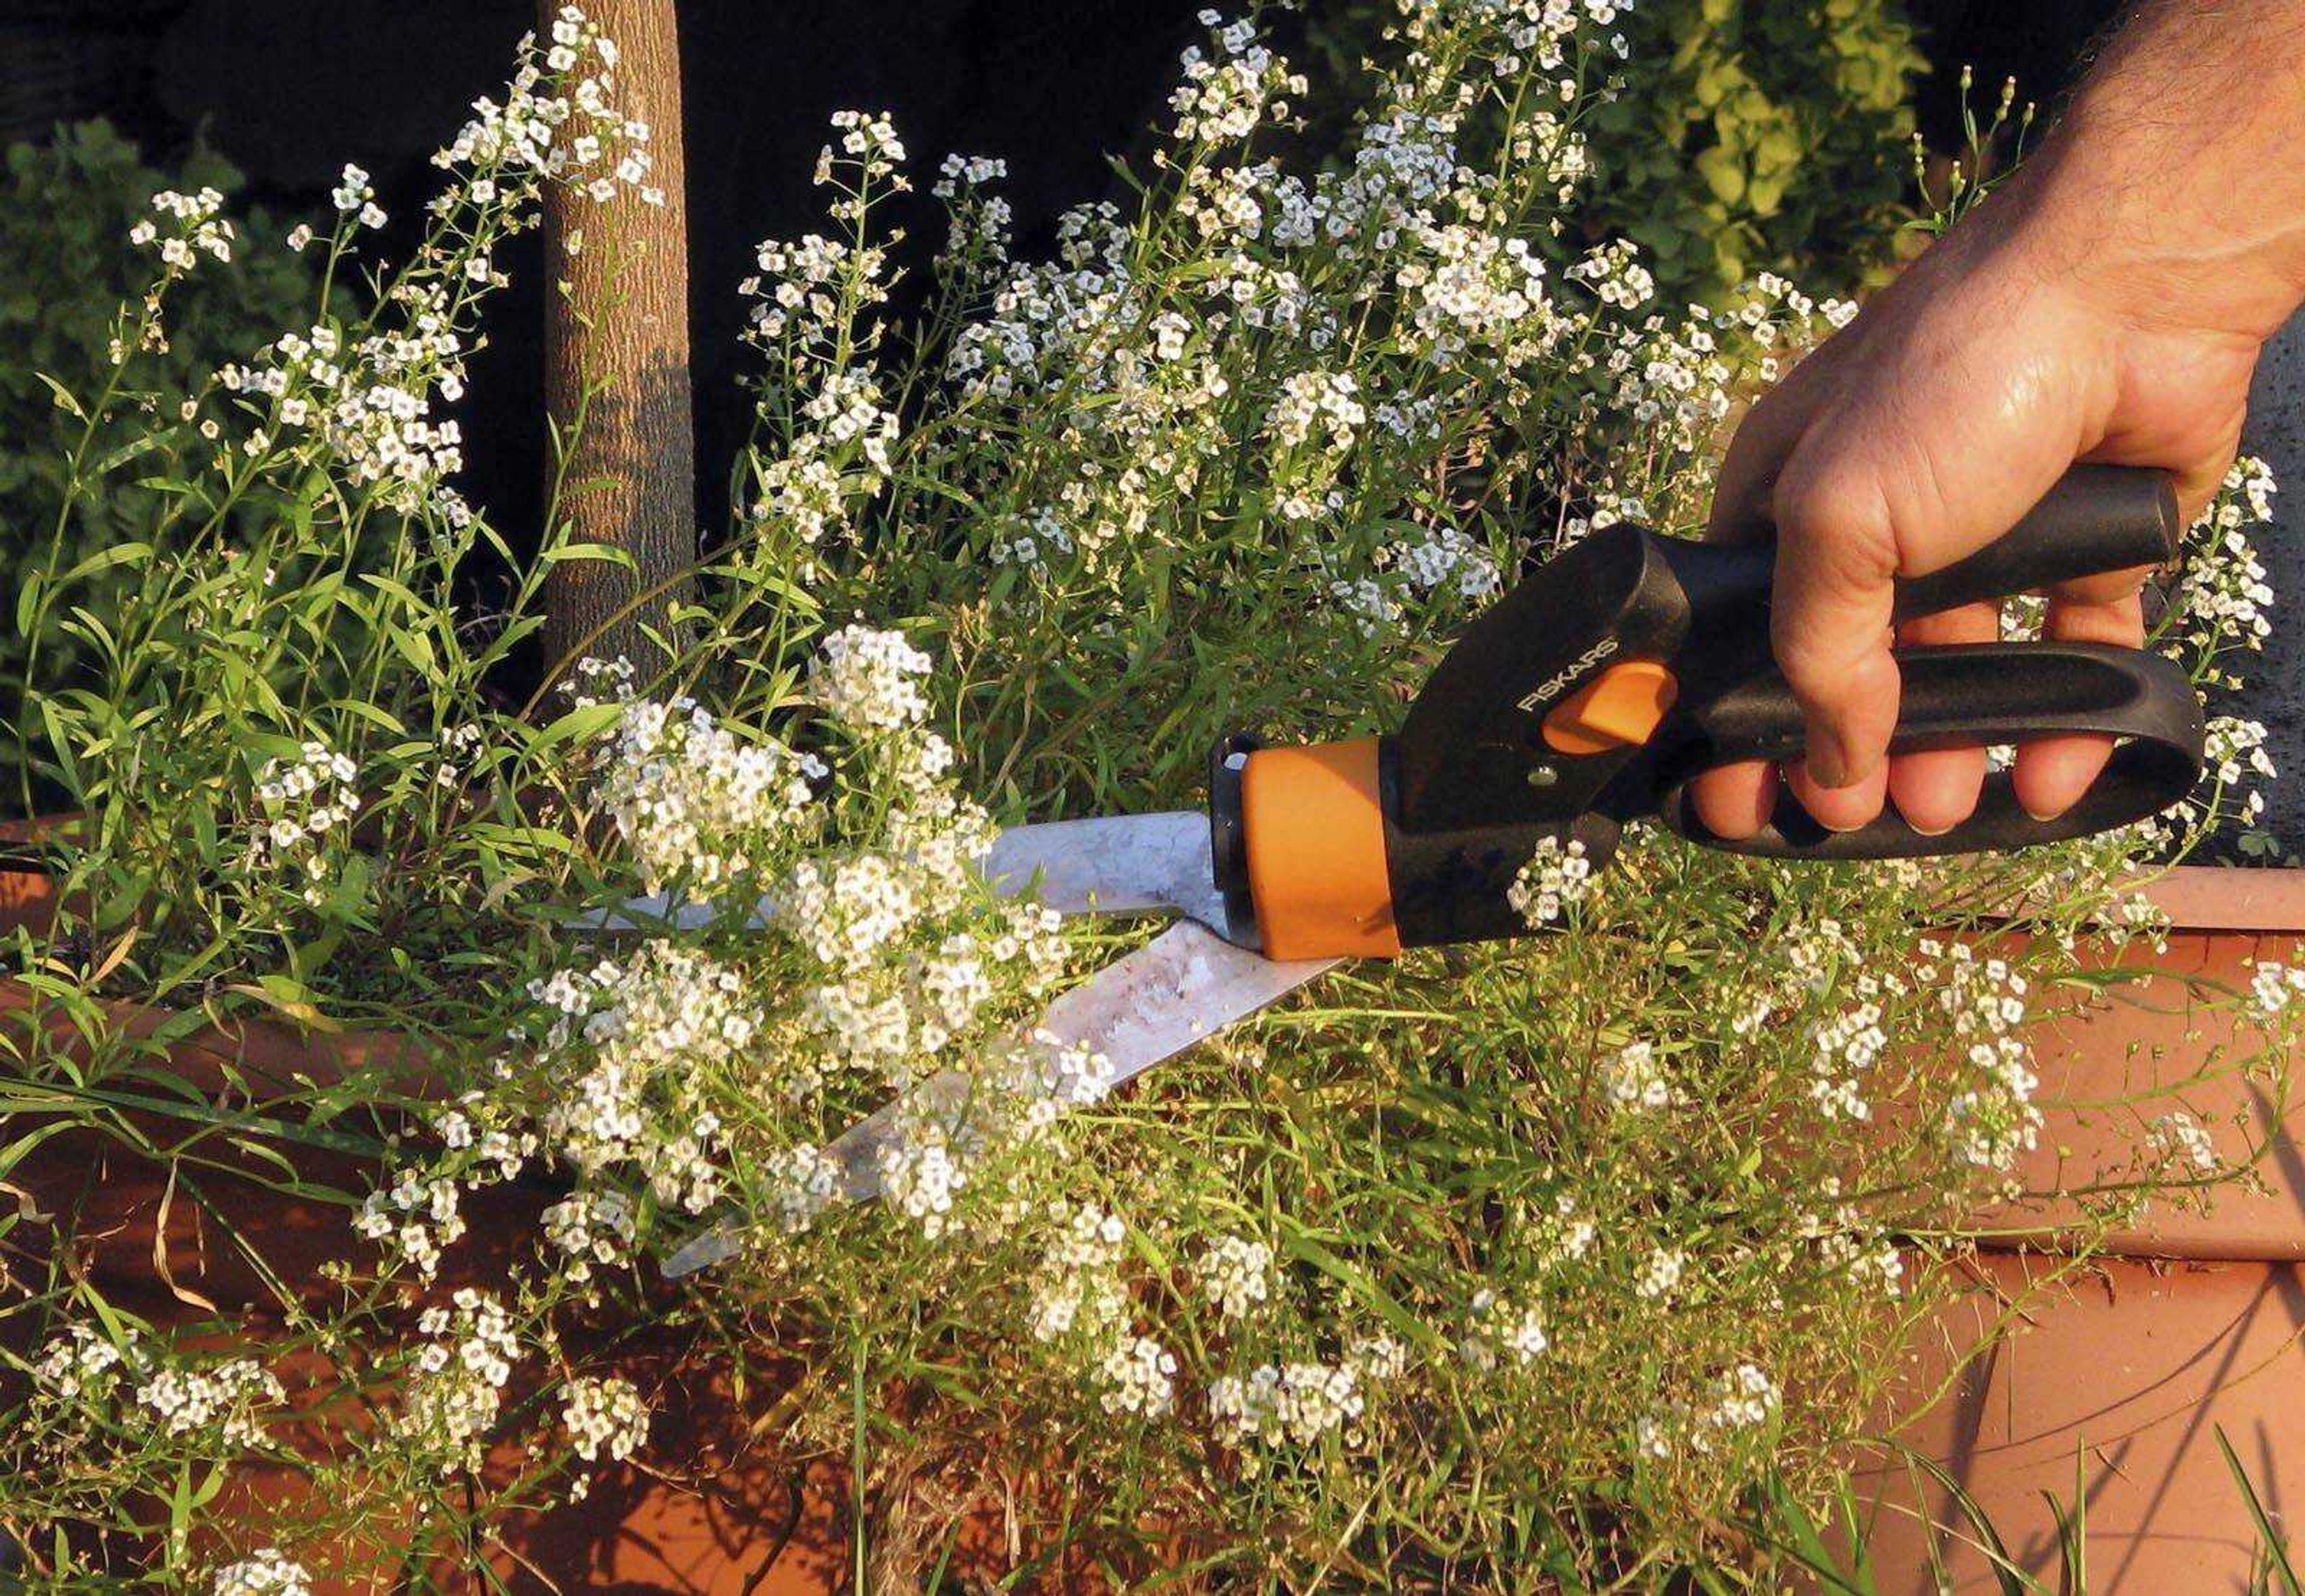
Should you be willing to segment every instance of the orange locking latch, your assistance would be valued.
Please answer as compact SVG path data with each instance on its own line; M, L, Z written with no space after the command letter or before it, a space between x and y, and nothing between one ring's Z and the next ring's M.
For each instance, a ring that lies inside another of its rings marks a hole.
M1670 670L1659 661L1636 658L1615 663L1550 711L1543 723L1543 740L1556 751L1587 756L1646 742L1675 701L1679 684Z

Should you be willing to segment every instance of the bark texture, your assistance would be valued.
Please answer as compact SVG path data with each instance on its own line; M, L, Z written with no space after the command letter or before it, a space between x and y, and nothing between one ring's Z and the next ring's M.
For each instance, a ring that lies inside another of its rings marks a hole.
M547 408L566 457L557 514L571 540L619 547L632 557L632 568L591 559L565 561L550 571L544 589L546 665L556 676L583 656L630 658L644 680L664 663L647 630L669 637L668 612L697 548L680 66L674 0L588 0L587 12L620 48L614 97L625 114L650 123L654 183L663 190L664 204L651 207L627 191L604 204L556 186L546 198L547 259L558 282L548 305L545 339ZM549 28L560 0L540 0L541 26ZM566 246L581 231L583 246L573 257Z

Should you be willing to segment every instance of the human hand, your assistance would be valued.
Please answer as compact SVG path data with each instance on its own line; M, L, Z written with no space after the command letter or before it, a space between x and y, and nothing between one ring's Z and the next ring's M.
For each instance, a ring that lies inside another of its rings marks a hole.
M1943 833L1972 811L1986 769L1981 748L1884 756L1897 717L1898 676L1890 645L1989 641L1998 635L1997 607L1977 605L1890 626L1891 581L1948 565L2004 532L2078 458L2170 468L2188 515L2205 505L2234 455L2258 337L2134 295L2148 278L2124 272L2113 282L2067 267L2070 242L2037 232L2038 216L2012 207L1974 213L1754 409L1738 433L1722 472L1711 533L1737 539L1774 531L1780 547L1772 635L1779 662L1810 726L1807 760L1785 773L1798 798L1822 824L1844 829L1867 823L1889 801L1917 831ZM2135 646L2143 641L2139 571L2063 587L2049 594L2048 637ZM2057 814L2082 796L2111 750L2108 739L2063 736L2021 749L2014 777L2019 802L2038 818ZM1723 836L1748 836L1765 824L1775 797L1775 773L1749 763L1711 772L1694 787L1699 818Z

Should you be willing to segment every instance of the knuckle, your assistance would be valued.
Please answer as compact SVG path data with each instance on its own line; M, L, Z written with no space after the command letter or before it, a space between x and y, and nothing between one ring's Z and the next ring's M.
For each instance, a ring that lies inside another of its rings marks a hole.
M1781 540L1815 579L1844 590L1868 590L1892 582L1901 568L1901 549L1887 496L1872 472L1837 465L1817 466L1797 454L1779 478L1775 491L1775 517Z

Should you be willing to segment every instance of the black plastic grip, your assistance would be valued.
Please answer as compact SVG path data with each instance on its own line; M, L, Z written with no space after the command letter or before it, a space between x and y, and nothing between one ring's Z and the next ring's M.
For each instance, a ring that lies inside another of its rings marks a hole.
M1946 568L1896 582L1893 614L1900 620L1980 601L2002 598L2094 575L2165 564L2175 557L2182 530L2171 474L2156 469L2096 464L2076 465L2004 535Z
M1687 792L1687 782L1704 769L1735 761L1797 760L1804 747L1803 716L1780 675L1765 673L1733 689L1698 712L1691 755L1659 795L1657 813L1666 826L1694 843L1745 854L1798 859L1898 858L1997 851L2089 835L2143 819L2182 798L2199 780L2204 757L2200 703L2183 671L2171 661L2140 650L2085 643L2017 642L1899 649L1902 683L1900 719L1892 751L2015 743L2061 734L2102 734L2121 739L2105 768L2081 800L2062 815L2042 821L2023 811L2005 771L1989 776L1972 818L1935 836L1917 833L1891 809L1864 828L1835 833L1820 826L1782 789L1770 825L1750 840L1722 839L1704 827Z

